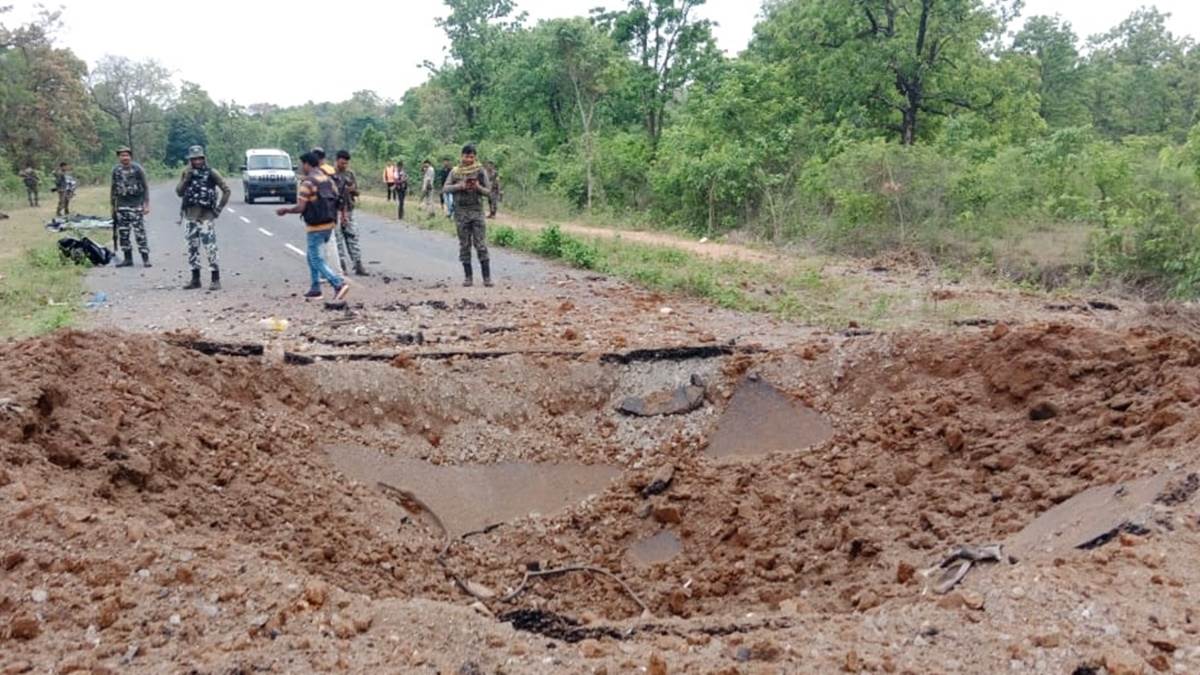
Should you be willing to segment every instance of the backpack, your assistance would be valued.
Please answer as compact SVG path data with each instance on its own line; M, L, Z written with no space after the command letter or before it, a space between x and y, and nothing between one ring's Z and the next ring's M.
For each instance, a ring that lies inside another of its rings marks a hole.
M86 237L79 238L69 237L64 237L57 242L61 255L81 265L86 260L94 266L106 266L112 259L112 252L105 247L98 244Z
M307 204L302 214L302 218L307 225L321 225L335 221L338 213L339 193L336 183L332 178L325 176L325 180L319 180L315 178L310 178L317 188L315 199Z
M215 211L217 202L216 195L216 182L211 169L206 166L201 169L191 169L191 173L183 195L183 208L198 207Z

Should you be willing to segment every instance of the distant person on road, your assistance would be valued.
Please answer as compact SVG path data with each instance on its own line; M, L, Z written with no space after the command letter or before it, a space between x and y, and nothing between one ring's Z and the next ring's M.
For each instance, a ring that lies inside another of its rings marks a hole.
M214 222L226 206L231 196L231 190L219 172L207 165L204 148L198 145L190 146L187 157L190 165L184 169L176 189L176 194L182 198L182 208L186 224L186 238L188 250L188 262L191 272L191 280L183 289L197 289L201 287L199 246L203 245L211 274L210 291L221 290L217 240ZM219 202L216 194L218 190L222 193Z
M150 267L148 239L144 218L150 212L148 182L143 168L132 160L132 153L129 147L123 146L117 149L118 163L111 172L110 205L120 248L124 254L124 258L116 267L129 267L133 266L130 233L134 235L144 267Z
M497 168L494 162L489 161L485 163L485 169L487 173L488 182L490 189L488 218L494 219L497 213L497 208L502 196L500 181Z
M55 186L52 190L58 193L58 204L56 210L56 216L62 217L66 217L70 215L70 202L74 195L77 187L77 181L72 175L70 165L66 162L61 162L57 171L54 172Z
M334 176L339 192L339 226L336 230L339 244L339 251L348 256L353 265L354 273L359 276L369 275L362 261L361 246L354 213L359 192L356 176L350 168L351 154L346 150L339 150L336 155ZM347 261L343 260L343 268L349 268Z
M294 206L277 208L276 215L300 214L306 225L307 241L307 258L310 274L310 288L303 296L308 299L319 299L323 297L319 280L324 277L335 289L335 299L344 299L349 289L349 282L341 278L331 269L322 256L322 247L328 242L335 227L338 214L338 197L333 180L320 167L321 161L313 152L301 154L302 177L298 192L298 203Z
M476 251L485 287L493 286L486 242L486 226L482 201L490 192L486 171L476 160L475 146L467 144L462 150L462 159L460 165L453 168L443 188L443 192L448 196L455 196L454 216L460 245L460 255L465 277L463 286L473 286L471 254L472 246Z
M405 201L408 188L408 176L404 168L404 162L400 161L397 165L394 177L395 178L394 191L398 204L397 216L399 220L403 220L404 216Z
M435 174L434 188L438 191L440 203L443 205L443 211L448 217L452 217L453 213L453 196L443 190L448 177L453 169L450 158L443 158L442 165Z
M421 189L421 202L428 215L434 214L433 199L436 178L434 169L430 160L423 160L421 167L421 174L422 178Z
M40 178L36 171L33 167L26 167L21 173L21 177L27 191L27 195L30 207L36 207L40 205L39 198L39 192Z
M396 166L394 162L389 161L386 166L383 173L383 177L387 190L387 200L390 201L393 197L396 181Z

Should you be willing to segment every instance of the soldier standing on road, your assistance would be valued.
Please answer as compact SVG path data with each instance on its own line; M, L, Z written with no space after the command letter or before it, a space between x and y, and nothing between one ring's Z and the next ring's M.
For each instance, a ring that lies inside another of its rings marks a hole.
M56 211L56 216L65 217L70 215L70 202L74 195L78 183L71 173L70 166L67 162L61 162L57 171L54 172L55 186L54 191L58 192L58 203Z
M35 207L39 206L39 190L40 178L33 167L26 167L21 173L22 180L27 190L27 195L30 207Z
M432 215L434 211L432 200L435 187L435 173L432 164L429 160L424 160L422 164L421 177L422 175L421 191L421 202L428 215Z
M488 218L494 219L496 215L498 206L502 196L500 181L497 168L494 162L490 161L485 163L485 169L487 173L488 184L490 188L489 207Z
M176 194L182 198L182 208L187 222L186 237L188 248L188 263L191 270L191 280L184 289L197 289L201 287L200 274L200 245L204 247L211 274L210 290L221 290L218 256L218 249L214 222L230 200L231 190L219 172L207 165L204 149L198 145L190 147L188 153L189 167L185 168L176 189ZM219 203L216 194L218 189L221 193Z
M336 153L335 168L335 180L338 185L340 197L339 210L340 227L336 230L339 241L339 250L348 256L353 265L354 273L359 276L369 275L362 261L361 246L354 214L359 190L355 174L350 168L351 154L346 150L341 150ZM350 266L343 261L343 269Z
M460 255L465 277L463 286L473 286L471 254L472 246L476 251L482 274L484 286L492 286L489 258L486 243L486 227L482 201L490 192L486 171L476 161L475 147L469 144L463 147L461 164L451 170L442 191L449 197L454 196L454 215L460 246Z
M117 151L119 163L112 169L110 195L110 203L118 237L119 245L124 254L124 258L116 267L129 267L133 266L130 236L132 229L144 267L150 267L148 240L144 218L149 212L149 190L145 173L140 165L132 161L131 148L122 146Z
M408 186L408 177L404 167L404 161L398 162L394 176L395 180L394 191L398 204L398 219L403 221L404 215L405 202Z

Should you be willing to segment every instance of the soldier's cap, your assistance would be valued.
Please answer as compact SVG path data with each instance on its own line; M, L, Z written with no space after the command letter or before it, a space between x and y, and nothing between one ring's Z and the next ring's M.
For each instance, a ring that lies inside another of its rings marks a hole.
M205 158L205 152L203 147L199 145L193 145L188 149L187 159L191 160L197 158Z
M128 153L132 155L132 149L127 146L121 146L116 149L116 155L120 155L124 153Z
M326 154L322 147L316 146L312 148L311 152L321 158L324 158Z

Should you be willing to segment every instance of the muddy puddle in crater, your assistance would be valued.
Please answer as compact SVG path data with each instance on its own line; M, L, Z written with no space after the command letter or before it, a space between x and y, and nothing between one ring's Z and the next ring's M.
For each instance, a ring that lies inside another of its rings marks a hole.
M824 416L814 410L795 401L791 397L760 378L749 376L740 383L721 417L705 451L706 456L717 459L734 460L763 456L774 452L802 450L828 441L834 434L834 427Z
M349 478L365 484L402 496L405 508L422 510L452 538L529 515L551 515L604 490L621 472L613 466L566 463L528 463L510 462L485 465L435 465L422 460L390 457L369 449L348 447L337 447L326 450L331 464Z

